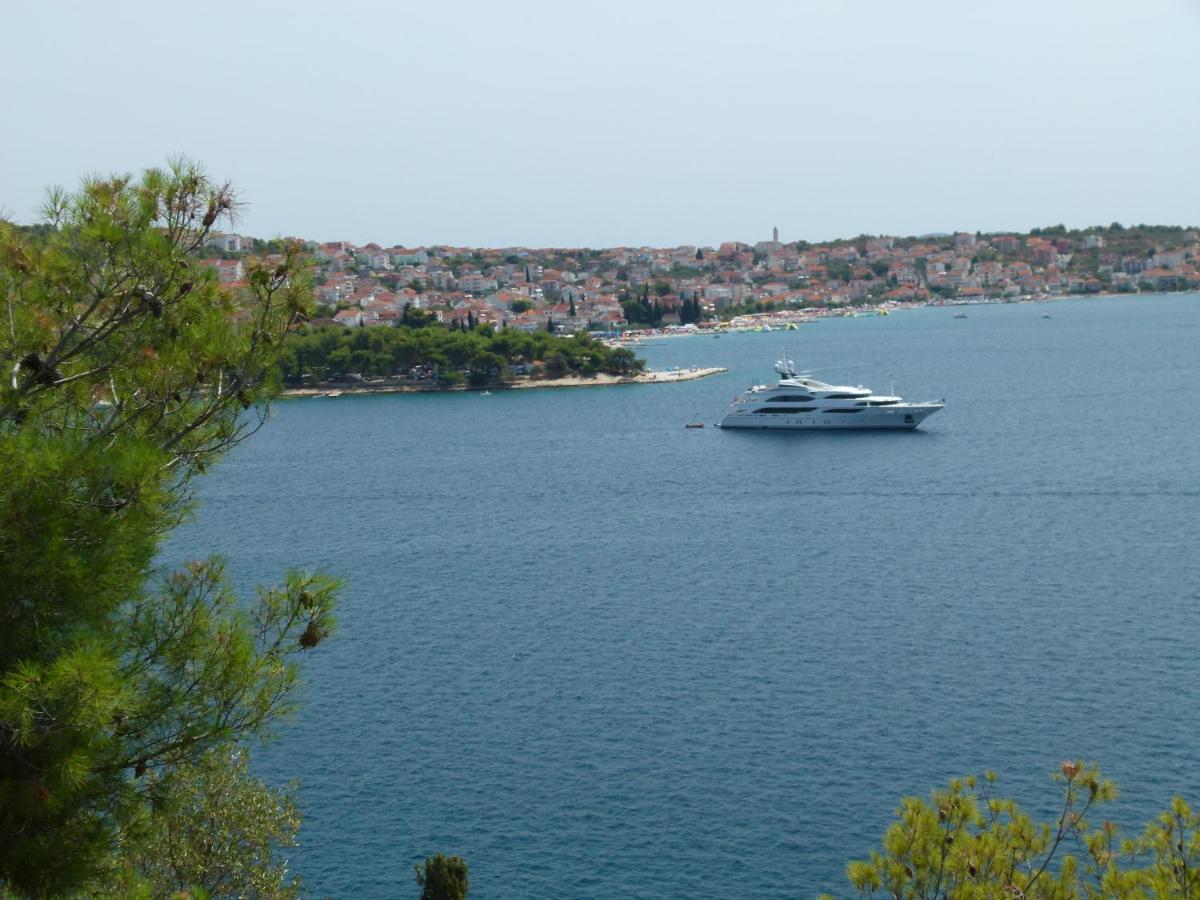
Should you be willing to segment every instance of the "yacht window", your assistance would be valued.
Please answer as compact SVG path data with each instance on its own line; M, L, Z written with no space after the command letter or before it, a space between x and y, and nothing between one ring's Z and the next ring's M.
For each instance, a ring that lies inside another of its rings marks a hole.
M813 407L763 407L758 409L754 410L754 414L784 414L812 412L817 408Z
M783 395L769 398L768 397L766 402L808 402L813 400L813 397L805 395Z
M870 405L875 406L881 406L894 405L898 403L898 400L879 400L875 401L870 401Z
M862 411L862 407L854 407L852 408L832 408L823 410L824 413L857 413Z
M836 400L857 399L863 395L857 394L848 394L844 393L842 394L828 394L822 399L831 400Z

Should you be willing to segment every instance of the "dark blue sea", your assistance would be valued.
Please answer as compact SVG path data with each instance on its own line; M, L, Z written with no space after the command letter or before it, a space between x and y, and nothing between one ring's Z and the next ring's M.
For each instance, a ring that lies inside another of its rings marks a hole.
M309 657L301 711L256 758L259 772L276 783L298 776L306 825L290 862L314 894L359 898L416 896L411 864L440 850L469 860L473 898L773 898L849 894L844 865L876 848L901 795L923 794L952 776L995 769L1001 788L1044 814L1055 792L1049 776L1069 756L1098 761L1123 792L1107 816L1137 830L1176 793L1200 801L1200 414L1200 295L1167 295L973 307L965 320L937 308L803 325L798 331L660 340L641 351L653 367L722 365L729 373L689 383L443 395L357 397L279 402L270 423L203 481L199 518L176 537L168 557L222 554L242 585L271 581L289 567L318 567L347 578L338 636ZM947 403L913 433L737 433L712 428L737 390L773 380L772 365L783 351L821 378Z

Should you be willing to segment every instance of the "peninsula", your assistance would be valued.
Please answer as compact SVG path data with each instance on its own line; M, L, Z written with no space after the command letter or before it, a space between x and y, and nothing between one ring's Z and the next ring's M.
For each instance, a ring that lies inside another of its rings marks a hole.
M307 326L289 335L281 351L280 368L286 390L292 395L351 391L360 392L424 391L596 384L662 380L661 373L648 373L642 360L626 347L614 346L581 332L569 336L542 331L530 332L484 324L444 325L432 315L409 307L404 310L402 322L390 328L350 328Z

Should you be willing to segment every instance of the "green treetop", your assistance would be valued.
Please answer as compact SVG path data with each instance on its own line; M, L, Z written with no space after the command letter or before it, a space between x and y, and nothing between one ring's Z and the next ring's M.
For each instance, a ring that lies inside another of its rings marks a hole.
M1104 819L1099 825L1089 817L1116 797L1116 786L1092 766L1067 760L1055 776L1061 794L1058 814L1049 822L1036 822L1012 800L992 795L995 775L952 780L946 789L934 791L930 799L905 797L884 837L882 851L847 866L847 877L860 896L931 900L938 898L1043 898L1047 900L1085 900L1200 896L1200 816L1179 798L1137 838L1124 838L1115 824Z
M423 865L414 866L418 885L421 889L420 900L465 900L469 890L468 865L462 858L439 853L426 859Z

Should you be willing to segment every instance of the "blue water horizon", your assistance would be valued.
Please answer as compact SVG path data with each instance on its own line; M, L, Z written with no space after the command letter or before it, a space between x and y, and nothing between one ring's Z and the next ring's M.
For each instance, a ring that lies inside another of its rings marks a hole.
M338 634L306 660L301 710L255 758L258 773L275 784L298 777L305 823L289 861L313 894L347 898L416 895L411 865L438 851L468 859L473 897L803 897L850 894L844 865L876 849L902 795L926 794L952 776L996 770L1000 791L1049 816L1056 794L1050 775L1065 757L1097 761L1123 791L1107 816L1135 832L1176 794L1200 801L1200 720L1195 646L1200 632L1200 421L1185 404L1200 371L1200 296L1174 294L971 307L966 320L933 306L872 318L822 320L794 331L656 340L639 350L653 367L727 366L723 375L675 384L280 401L266 426L201 481L199 515L173 538L166 560L221 554L241 588L277 581L288 567L318 568L346 579ZM772 364L783 353L823 379L947 403L916 432L746 433L713 428L735 392L773 380Z

